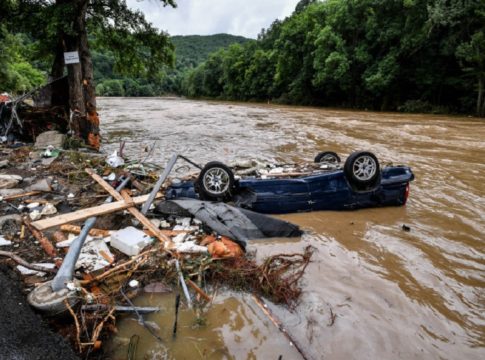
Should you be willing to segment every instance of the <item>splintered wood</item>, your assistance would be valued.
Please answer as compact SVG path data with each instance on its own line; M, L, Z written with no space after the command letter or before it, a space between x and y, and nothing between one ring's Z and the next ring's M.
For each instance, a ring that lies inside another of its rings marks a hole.
M45 219L32 222L32 226L41 231L47 229L76 221L83 220L93 216L104 215L126 209L134 204L139 205L143 203L148 199L149 195L145 195L132 198L133 203L128 203L124 201L119 201L110 203L106 203L101 205L68 213ZM162 194L157 194L156 198L160 198Z
M154 226L146 216L134 207L134 198L131 198L127 190L122 190L120 194L103 179L98 175L91 169L85 169L85 171L107 191L113 197L118 200L123 200L127 203L131 203L133 205L127 208L127 212L128 211L149 230L152 235L156 237L161 241L170 243L171 239L160 231L157 227Z

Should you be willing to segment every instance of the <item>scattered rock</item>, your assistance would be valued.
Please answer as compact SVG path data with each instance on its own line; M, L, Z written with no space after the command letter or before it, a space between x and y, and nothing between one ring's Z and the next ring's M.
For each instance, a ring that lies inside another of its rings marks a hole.
M57 213L57 209L56 208L53 204L49 203L47 203L43 208L41 212L41 215L52 215Z
M22 177L21 177L17 175L10 175L0 174L0 189L9 189L13 188L19 184L22 180Z
M3 235L14 235L20 230L22 219L20 215L16 214L10 214L12 215L7 215L0 217L0 233Z
M38 135L34 146L35 148L40 149L48 148L50 145L55 148L62 148L66 139L66 135L61 133L57 131L47 131Z
M36 182L27 188L29 192L30 191L37 191L48 192L52 191L51 184L50 186L50 181L47 179L43 179Z
M8 166L9 165L9 161L7 160L1 160L0 163L0 168L4 168Z
M149 293L170 293L172 292L172 288L165 284L160 282L154 282L149 284L144 287L144 292Z
M40 219L42 215L41 214L38 210L33 210L29 215L30 219L33 221L39 220Z

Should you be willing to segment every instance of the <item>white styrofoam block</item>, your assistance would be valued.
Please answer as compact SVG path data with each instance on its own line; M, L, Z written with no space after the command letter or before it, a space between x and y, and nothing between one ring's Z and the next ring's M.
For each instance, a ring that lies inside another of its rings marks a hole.
M130 226L121 230L111 233L111 246L117 249L127 255L130 256L138 255L144 247L151 243L154 240L142 231Z

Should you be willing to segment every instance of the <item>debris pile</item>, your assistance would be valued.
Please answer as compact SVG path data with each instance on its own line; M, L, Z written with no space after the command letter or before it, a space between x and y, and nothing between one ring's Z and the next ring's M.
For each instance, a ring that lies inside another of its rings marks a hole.
M274 302L292 307L300 295L299 281L310 261L312 249L308 247L303 254L276 254L259 263L246 250L247 241L263 237L302 235L297 226L267 216L254 223L254 217L263 216L225 204L194 200L164 200L164 191L173 181L167 176L178 158L175 154L160 176L153 170L159 168L148 164L130 162L117 152L108 156L83 150L64 150L64 137L50 132L37 137L44 143L36 146L0 147L1 164L0 177L0 263L7 263L22 274L29 302L33 307L49 316L70 316L73 322L52 322L59 332L72 341L76 350L86 356L102 347L103 338L116 330L116 317L122 313L133 313L142 325L157 339L157 325L144 320L143 314L159 310L157 308L135 307L131 299L141 292L163 292L178 288L185 301L178 300L176 306L186 306L194 309L195 316L200 319L218 290L222 287L253 292Z

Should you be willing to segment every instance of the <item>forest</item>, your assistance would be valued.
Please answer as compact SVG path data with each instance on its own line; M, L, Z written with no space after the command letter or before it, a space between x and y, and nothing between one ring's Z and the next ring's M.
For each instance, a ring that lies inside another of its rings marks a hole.
M106 31L100 26L107 26L95 17L86 17L97 94L107 96L154 96L174 94L197 98L271 102L288 104L415 112L474 114L485 117L485 0L301 0L291 15L283 20L276 20L266 29L261 30L257 40L222 34L210 36L174 36L153 32L138 37L129 29ZM37 34L26 26L5 26L2 21L0 28L0 90L20 94L44 83L51 71L52 57L44 51L45 41L37 38ZM152 56L140 56L129 49L142 47L141 55L148 54L146 47L163 49L163 53ZM134 26L136 17L125 20ZM124 14L126 9L119 7L119 14Z
M175 59L175 66L164 66L162 72L156 76L144 77L135 77L128 73L115 72L115 58L111 51L100 47L93 50L94 78L97 84L96 91L99 96L156 96L170 94L181 94L181 87L183 78L188 71L194 69L208 58L209 54L233 44L241 44L250 40L243 37L226 34L217 34L205 36L198 35L182 36L173 36L169 38L174 47Z
M188 96L250 101L272 101L289 104L327 106L412 112L461 113L485 115L485 1L481 0L301 0L291 16L281 21L276 21L267 29L262 29L257 41L233 45L210 55L207 61L187 73L182 84L182 93Z

